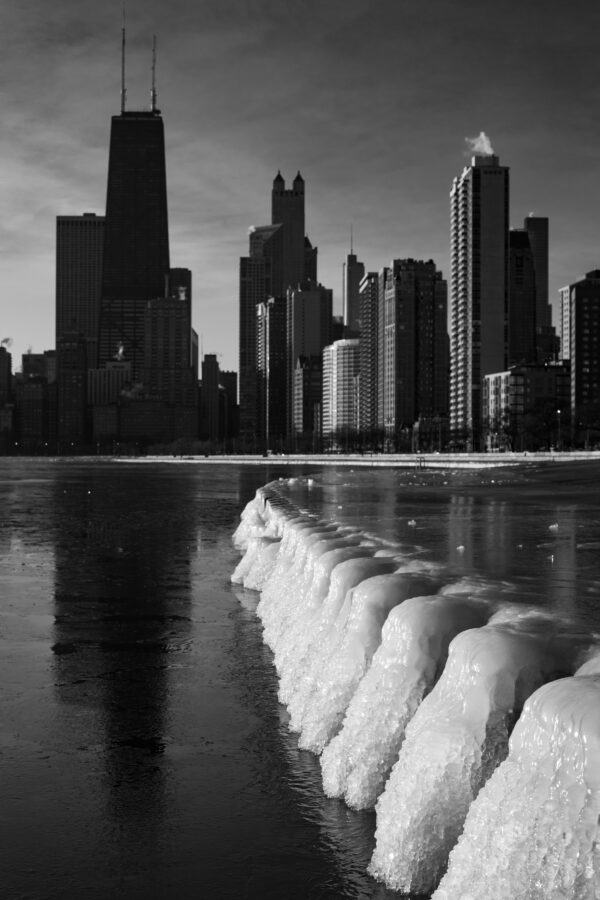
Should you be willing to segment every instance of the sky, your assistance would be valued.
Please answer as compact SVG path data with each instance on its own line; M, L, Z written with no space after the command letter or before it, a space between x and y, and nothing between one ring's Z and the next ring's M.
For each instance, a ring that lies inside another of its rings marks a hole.
M205 353L217 353L222 368L237 370L239 258L248 252L248 228L270 222L270 191L278 169L289 184L300 169L306 183L306 230L319 250L319 280L334 291L334 312L341 314L342 270L353 229L354 251L368 270L378 270L395 258L433 259L449 278L449 189L469 160L468 139L485 132L501 162L511 169L511 225L518 228L529 213L550 218L550 292L557 320L556 290L600 265L600 4L591 0L276 0L126 0L128 109L148 107L153 34L158 35L157 99L165 121L171 265L193 271L193 323ZM104 213L111 115L119 114L122 0L0 0L0 28L4 38L0 64L2 124L0 131L0 252L2 283L0 338L12 337L13 369L30 346L36 353L54 347L55 259L55 217L64 214Z

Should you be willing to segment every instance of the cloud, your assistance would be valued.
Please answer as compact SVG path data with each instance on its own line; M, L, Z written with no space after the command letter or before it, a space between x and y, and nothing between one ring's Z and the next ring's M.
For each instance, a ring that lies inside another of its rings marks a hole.
M469 154L472 154L482 156L489 156L495 154L489 137L482 130L477 137L471 138L465 138L469 148Z

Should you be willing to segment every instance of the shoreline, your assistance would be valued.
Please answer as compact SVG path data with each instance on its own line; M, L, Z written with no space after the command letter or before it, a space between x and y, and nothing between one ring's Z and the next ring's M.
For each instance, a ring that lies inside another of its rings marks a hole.
M118 462L141 463L159 462L172 463L189 463L211 465L246 465L263 466L267 465L290 466L328 466L335 467L346 466L370 468L414 468L418 469L473 468L491 468L546 463L600 462L600 451L576 451L570 452L546 451L539 452L465 453L375 454L314 454L250 455L218 454L210 456L194 455L169 456L163 455L132 457L109 457Z

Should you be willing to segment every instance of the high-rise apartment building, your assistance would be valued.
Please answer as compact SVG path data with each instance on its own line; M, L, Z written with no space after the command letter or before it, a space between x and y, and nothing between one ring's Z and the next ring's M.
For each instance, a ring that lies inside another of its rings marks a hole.
M58 216L56 222L56 285L55 336L56 342L67 333L82 333L86 338L88 363L95 367L97 356L104 241L105 217L85 212L82 216Z
M258 400L257 405L257 433L262 446L266 448L282 447L286 436L287 422L287 388L288 374L286 362L286 297L271 297L267 301L257 304L256 311Z
M122 345L124 357L131 362L133 380L140 379L144 361L144 314L148 301L165 296L170 266L169 249L164 130L161 112L154 108L148 111L124 111L112 118L109 156L101 298L98 364L102 365L112 359Z
M451 207L451 324L450 347L450 428L455 443L469 449L478 449L481 443L482 381L485 374L506 370L508 342L509 241L509 169L500 165L496 155L476 155L453 183L450 195Z
M448 407L448 345L447 322L447 284L433 261L406 259L393 261L387 271L384 289L382 344L379 349L379 364L383 370L383 426L388 436L397 438L421 420L445 419Z
M343 432L347 435L358 430L358 381L360 361L359 338L338 340L323 349L323 388L322 411L322 431L324 437L335 436L341 439Z
M379 290L379 280L376 272L369 272L362 278L359 288L360 316L361 323L360 344L360 381L359 404L359 430L365 434L372 433L378 426L378 361L379 357L378 344Z
M566 360L570 359L570 299L571 287L568 285L559 289L560 319L560 354L562 359Z

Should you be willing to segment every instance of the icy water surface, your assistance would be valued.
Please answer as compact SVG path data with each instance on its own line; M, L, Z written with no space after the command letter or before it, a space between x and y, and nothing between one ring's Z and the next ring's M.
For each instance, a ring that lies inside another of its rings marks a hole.
M340 801L323 797L319 759L299 748L277 697L277 681L254 609L259 595L228 584L239 555L230 544L241 510L260 484L301 473L286 468L53 461L3 460L0 469L0 890L6 900L137 898L299 898L398 898L365 874L374 845L374 814L352 812ZM419 545L427 558L452 567L453 573L492 582L508 599L545 608L550 616L568 616L590 631L600 630L600 500L597 489L600 466L556 464L552 467L468 472L309 470L287 489L295 505L330 519L357 526L388 541Z
M371 817L350 815L341 803L324 800L315 758L298 751L277 703L275 678L248 597L241 604L228 583L237 556L230 543L241 509L258 485L279 473L267 468L245 468L3 460L0 466L0 891L3 900L106 900L110 898L288 898L385 897L364 874L374 832Z

